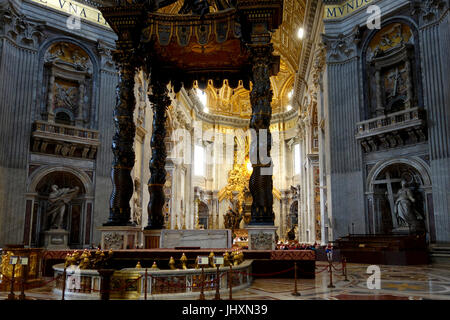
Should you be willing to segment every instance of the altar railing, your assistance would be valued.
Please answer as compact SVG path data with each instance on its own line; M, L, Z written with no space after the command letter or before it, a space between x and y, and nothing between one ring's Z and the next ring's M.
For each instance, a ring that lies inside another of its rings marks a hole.
M195 269L157 270L149 268L147 272L142 268L127 268L117 271L115 271L111 279L110 299L133 299L137 300L142 299L147 295L147 299L175 299L180 296L195 297L200 294L202 281L201 269ZM65 294L65 298L71 300L100 299L100 293L101 277L97 270L87 270L67 268L66 273ZM251 273L251 266L252 260L247 260L232 268L231 282L233 290L239 290L250 286L252 280ZM217 272L217 268L204 268L204 291L206 295L215 293ZM64 280L62 276L64 271L64 264L53 265L54 272L54 276L57 280L54 290L55 293L61 294L64 287ZM222 293L227 293L229 286L229 267L219 267L219 288Z

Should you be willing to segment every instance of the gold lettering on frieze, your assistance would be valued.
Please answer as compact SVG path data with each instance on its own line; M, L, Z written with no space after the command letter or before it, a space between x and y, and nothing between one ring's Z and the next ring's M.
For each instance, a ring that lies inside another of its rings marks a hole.
M80 18L94 23L105 27L110 28L108 24L103 17L100 11L95 8L79 3L75 1L67 0L28 0L30 1L49 8L55 9L71 16L75 16Z
M366 6L375 1L373 0L348 0L338 5L329 5L325 6L324 11L324 19L337 19L342 18L360 9L361 8Z

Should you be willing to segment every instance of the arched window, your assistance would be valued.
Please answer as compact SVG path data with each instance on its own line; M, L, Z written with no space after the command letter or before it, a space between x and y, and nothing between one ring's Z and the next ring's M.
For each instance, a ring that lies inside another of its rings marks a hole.
M62 111L60 111L56 113L55 119L55 123L67 125L71 125L72 123L70 115L66 112Z

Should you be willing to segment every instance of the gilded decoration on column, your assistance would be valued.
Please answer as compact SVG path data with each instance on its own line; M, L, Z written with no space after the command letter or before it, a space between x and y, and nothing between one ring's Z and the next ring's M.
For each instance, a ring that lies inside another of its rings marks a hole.
M247 209L251 203L251 196L249 188L249 182L252 170L249 158L249 149L250 145L248 135L245 139L245 147L244 152L240 152L235 147L234 158L234 164L232 170L229 171L227 185L220 192L218 196L220 201L227 199L230 203L229 209L224 216L224 220L225 228L233 229L239 229L239 223L243 218L246 224L249 224L251 217L251 212L247 210ZM235 220L239 220L238 224Z

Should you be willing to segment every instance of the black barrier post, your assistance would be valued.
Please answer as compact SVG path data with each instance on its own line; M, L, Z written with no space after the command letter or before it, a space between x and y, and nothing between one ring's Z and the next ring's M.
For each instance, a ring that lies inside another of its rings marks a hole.
M346 259L347 258L343 257L343 265L344 275L345 277L344 281L349 281L347 277L347 268Z
M67 271L66 272L66 267L64 267L63 276L62 274L63 279L62 294L62 300L66 299L65 298L66 281Z
M298 296L302 295L297 291L297 264L298 263L294 262L294 292L291 294L294 296Z
M328 288L335 288L334 284L333 286L332 277L332 262L333 261L329 260L329 268L330 278L330 282L328 286Z
M14 288L15 274L15 264L13 264L11 280L10 285L10 294L9 292L7 300L15 300Z
M219 265L217 265L216 278L216 292L214 300L221 300L220 295L220 284L219 269Z
M114 272L114 270L108 269L99 269L98 271L101 277L101 286L100 290L101 292L101 300L109 300L110 296L110 287L111 277Z
M21 288L21 292L19 296L19 300L24 300L26 299L25 292L26 273L27 269L27 265L22 265L22 271Z
M230 263L229 277L228 275L229 289L229 300L232 300L232 266Z

